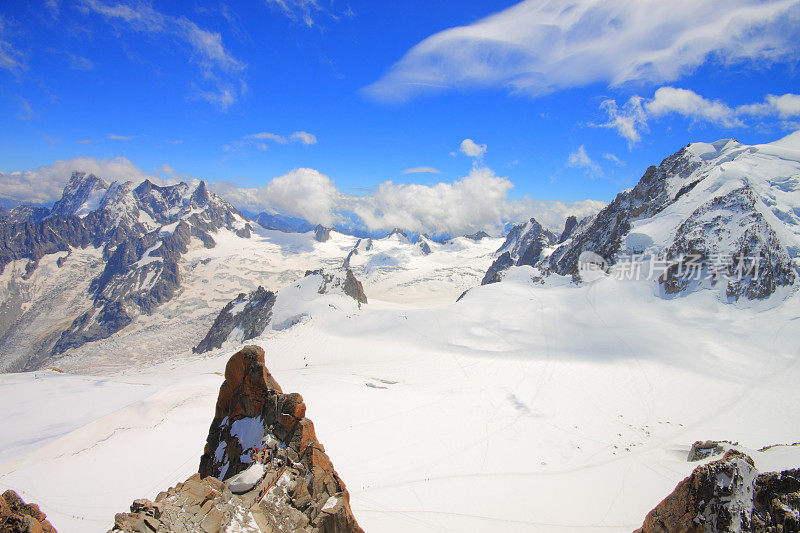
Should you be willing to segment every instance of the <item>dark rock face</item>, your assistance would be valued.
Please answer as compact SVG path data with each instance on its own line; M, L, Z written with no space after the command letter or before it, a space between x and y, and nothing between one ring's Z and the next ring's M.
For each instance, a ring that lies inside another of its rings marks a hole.
M285 394L264 365L264 352L259 346L247 346L229 359L225 372L225 380L221 387L199 471L201 478L212 476L222 480L229 480L241 472L253 468L264 473L251 490L263 491L262 510L275 529L283 530L277 525L289 523L309 531L360 531L349 507L349 494L315 435L313 423L305 417L306 407L299 393ZM272 480L262 488L265 479ZM274 483L281 478L283 483Z
M315 240L319 242L326 242L330 239L331 229L320 225L317 225L315 229Z
M465 238L475 241L479 241L485 238L489 238L490 236L489 234L482 230L475 233L469 235L465 235Z
M194 237L211 249L215 245L213 233L224 228L244 238L249 237L251 228L242 215L226 202L209 192L204 181L193 187L185 183L162 188L146 180L136 187L131 183L116 182L109 184L94 175L75 172L71 177L61 198L45 217L41 210L16 208L17 215L0 220L0 271L12 260L29 259L28 277L44 255L92 245L103 250L105 269L90 285L92 306L52 338L51 345L37 347L37 351L58 354L92 341L106 338L130 324L138 314L152 312L156 307L172 298L180 288L181 278L179 262Z
M272 318L272 309L276 299L276 294L259 286L256 290L248 294L242 293L224 307L215 320L208 333L192 352L203 353L220 347L227 340L234 328L240 328L243 332L243 340L250 340L262 334Z
M510 267L514 265L514 261L511 257L510 252L506 251L501 254L493 263L487 271L482 280L480 285L485 285L498 282L502 280L502 273Z
M21 499L17 493L11 490L6 490L0 497L0 530L4 533L56 533L55 529L46 519L46 515L41 512L37 504L27 504Z
M483 285L500 281L502 272L512 266L528 265L533 266L537 264L545 247L552 245L556 240L555 235L541 225L532 217L528 222L516 225L510 230L505 242L498 250L499 256L492 264L482 280Z
M565 222L565 226L561 234L558 239L558 244L561 244L569 238L577 226L578 224L577 218L574 216L569 216Z
M771 533L798 531L800 511L800 470L789 470L778 473L758 473L751 458L735 449L729 449L721 459L700 466L687 478L678 484L674 492L647 515L643 526L635 533L655 533L682 532L693 533L716 532L724 533L745 532Z

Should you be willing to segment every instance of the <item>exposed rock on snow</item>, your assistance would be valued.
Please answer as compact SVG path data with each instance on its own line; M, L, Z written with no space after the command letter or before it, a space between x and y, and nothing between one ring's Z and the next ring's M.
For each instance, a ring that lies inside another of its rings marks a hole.
M502 273L511 266L529 265L534 266L539 262L545 248L557 242L554 234L540 225L535 219L531 218L528 222L516 225L511 229L504 243L497 252L500 256L495 261L488 270L480 284L484 285L502 280Z
M221 347L235 329L241 330L241 339L237 340L244 341L252 339L264 332L272 317L272 310L276 297L274 293L259 286L256 290L248 294L242 293L224 307L215 320L209 331L200 343L192 351L196 353L202 353Z
M17 493L11 490L6 490L0 497L0 530L4 533L56 533L55 529L46 519L46 515L40 511L38 505L30 503L26 504Z
M788 470L778 473L759 474L749 456L735 449L729 449L721 459L700 466L687 478L678 484L674 492L647 515L643 526L635 533L664 533L681 531L689 533L718 532L781 532L798 531L800 512L800 470ZM694 444L712 451L717 448L705 446L718 443L710 442Z
M368 303L367 297L364 291L362 283L356 279L350 268L344 267L340 269L330 270L321 269L310 271L306 271L305 277L318 276L322 279L318 291L319 294L325 294L336 290L340 290L346 295L356 300L359 304Z
M569 216L566 220L564 229L558 239L558 244L560 244L567 240L572 234L578 223L576 216Z
M321 242L326 242L330 240L331 234L332 229L319 225L317 225L315 229L315 237L316 241Z

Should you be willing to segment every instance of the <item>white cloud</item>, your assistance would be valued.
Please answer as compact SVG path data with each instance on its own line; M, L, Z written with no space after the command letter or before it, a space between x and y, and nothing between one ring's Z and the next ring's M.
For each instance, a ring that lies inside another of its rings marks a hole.
M306 145L313 145L318 143L316 136L310 133L302 131L296 131L290 135L289 140L299 142Z
M569 167L580 168L588 175L591 177L602 175L602 170L597 163L590 158L585 149L583 144L569 154L566 165Z
M526 0L469 25L448 29L430 36L413 47L380 79L364 90L375 99L401 101L420 94L455 88L507 88L513 92L536 96L566 88L583 86L599 82L617 86L630 81L657 83L676 80L710 59L727 63L740 62L763 63L795 59L798 55L800 6L796 0L707 0L703 2L692 0L620 0L609 2L598 0Z
M425 166L420 167L416 167L410 168L403 170L402 174L406 175L408 174L423 173L427 173L440 174L441 171L433 167Z
M299 168L273 179L265 185L252 188L243 188L227 183L217 183L211 184L212 189L224 198L238 207L256 212L263 211L278 211L299 217L315 223L331 226L338 218L336 213L341 195L330 178L314 169Z
M143 171L126 158L122 157L111 159L100 159L89 157L64 160L58 160L52 165L43 166L29 171L0 172L0 197L11 199L22 202L41 203L52 202L59 199L68 180L73 171L80 171L94 174L107 180L140 181L146 178L156 179Z
M303 131L297 131L286 137L270 132L261 132L244 136L242 139L230 142L223 146L223 150L231 152L241 150L248 147L255 147L262 151L266 151L269 147L268 142L274 142L280 144L286 144L292 142L307 145L312 145L317 143L317 138L313 134Z
M800 116L800 95L788 93L783 95L767 95L763 102L733 107L722 101L709 99L687 89L668 87L661 87L655 91L653 98L649 100L634 95L622 107L618 106L615 100L605 100L600 107L608 116L608 122L593 125L617 130L618 134L627 140L630 147L641 139L642 133L648 130L649 120L676 114L696 122L712 124L726 128L748 128L746 119L750 117L776 117L784 120Z
M113 140L128 141L132 140L136 137L134 136L126 136L108 133L106 136L107 139Z
M190 60L198 66L203 74L200 81L191 84L208 87L196 89L197 97L214 104L224 110L231 106L247 88L241 75L247 65L237 59L223 46L221 34L204 29L185 17L174 17L162 14L146 3L124 4L107 4L98 0L82 0L83 11L97 14L112 22L121 22L127 25L131 30L143 33L170 35L187 45L191 51Z
M648 116L658 118L668 114L678 114L684 117L719 125L727 128L740 127L744 125L735 115L735 111L726 104L718 100L709 100L690 90L671 87L661 87L656 91L652 100L646 102L645 109Z
M461 144L459 150L464 154L470 157L476 158L480 158L486 153L487 149L487 145L485 144L480 145L476 143L471 139L464 139Z

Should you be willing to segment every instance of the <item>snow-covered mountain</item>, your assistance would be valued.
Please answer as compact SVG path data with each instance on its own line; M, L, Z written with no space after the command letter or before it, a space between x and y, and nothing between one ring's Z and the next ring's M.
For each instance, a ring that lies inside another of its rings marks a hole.
M749 147L732 140L691 144L647 170L634 188L621 193L603 210L572 228L570 221L559 239L545 231L533 220L512 230L495 263L487 273L484 282L498 281L511 265L534 265L544 274L569 275L581 280L581 255L591 251L606 261L612 274L624 269L626 275L649 275L665 298L701 288L715 287L725 300L762 299L796 285L800 260L800 131L776 142Z
M49 212L22 207L12 210L8 219L0 224L0 265L4 270L7 292L1 303L0 338L1 365L6 369L34 369L50 356L110 336L130 324L139 313L149 314L158 306L171 299L181 286L180 258L193 246L215 247L214 233L224 228L243 238L249 238L251 225L235 208L209 191L203 181L193 186L185 183L164 187L145 181L136 186L131 182L107 182L91 174L73 173L61 197ZM94 256L91 267L82 273L72 272L72 286L78 288L74 297L59 308L57 299L71 292L69 286L48 287L49 291L60 293L55 298L25 298L30 288L15 273L19 262L25 262L25 277L32 278L44 257L60 252L54 268L72 270L72 254ZM60 313L44 331L40 330L42 315Z

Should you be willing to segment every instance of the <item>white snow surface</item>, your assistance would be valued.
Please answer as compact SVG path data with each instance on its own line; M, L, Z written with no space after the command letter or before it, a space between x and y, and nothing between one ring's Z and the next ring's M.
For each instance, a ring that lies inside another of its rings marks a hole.
M264 476L266 470L265 465L259 462L255 462L245 470L233 476L227 481L229 489L235 494L241 494L252 490Z
M106 531L135 498L150 497L196 473L228 357L241 346L231 343L199 357L190 353L222 307L239 294L260 286L280 291L270 328L252 342L265 348L267 366L284 391L302 393L318 436L350 492L353 512L365 531L630 531L700 463L685 461L694 440L737 440L752 456L761 472L800 466L800 446L761 447L800 441L800 387L800 298L791 291L774 295L761 305L725 304L713 290L699 290L677 299L659 299L651 282L603 278L580 287L557 275L536 282L538 272L530 267L512 267L501 283L477 287L503 239L430 243L432 254L420 255L416 246L397 238L374 240L371 251L363 243L349 261L370 301L364 306L341 294L320 295L305 270L340 266L358 239L334 232L326 243L315 242L313 234L287 234L256 227L250 240L222 230L214 236L217 246L206 250L197 240L181 261L182 289L175 298L110 338L76 350L54 363L71 374L48 371L0 376L0 489L11 488L41 506L60 533ZM791 138L739 153L735 143L691 147L698 157L734 157L722 166L732 180L749 179L782 210L797 207L797 142ZM739 167L768 152L784 155L770 160L786 183L777 187ZM656 243L662 238L659 228L635 228ZM797 229L784 222L786 235L795 238Z

